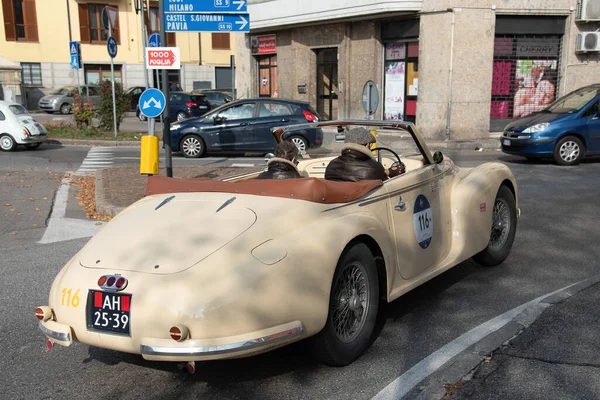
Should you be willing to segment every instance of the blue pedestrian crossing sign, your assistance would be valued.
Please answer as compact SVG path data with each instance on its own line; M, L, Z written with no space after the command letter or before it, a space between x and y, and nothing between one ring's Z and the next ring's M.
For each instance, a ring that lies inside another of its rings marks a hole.
M140 97L138 105L141 113L149 118L154 118L158 116L163 112L166 105L166 99L164 95L160 90L153 88L149 88L144 91Z
M73 69L79 69L81 65L81 61L80 56L81 56L79 42L75 41L71 41L73 42L69 42L70 62L72 70Z
M112 36L110 36L107 41L107 47L108 53L111 58L115 58L116 57L118 48L116 39Z
M72 70L73 69L79 69L80 67L79 61L79 57L76 55L71 55L71 62L70 62Z

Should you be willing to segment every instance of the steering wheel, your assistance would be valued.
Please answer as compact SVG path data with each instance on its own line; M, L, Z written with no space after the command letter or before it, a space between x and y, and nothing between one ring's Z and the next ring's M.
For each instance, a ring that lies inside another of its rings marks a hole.
M377 151L377 160L380 164L381 162L381 155L380 153L382 150L391 152L396 158L397 160L397 165L395 161L392 165L392 167L394 166L398 166L402 164L401 160L399 156L396 152L389 148L383 147L377 147L370 150L375 151Z

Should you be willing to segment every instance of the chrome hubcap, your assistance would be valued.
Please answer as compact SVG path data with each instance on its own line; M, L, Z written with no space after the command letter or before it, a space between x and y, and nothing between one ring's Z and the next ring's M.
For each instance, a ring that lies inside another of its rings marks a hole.
M562 160L566 162L571 162L575 160L579 157L580 153L580 149L578 144L572 141L567 141L561 145L559 149L559 153Z
M192 138L187 138L183 143L183 150L185 154L192 156L198 155L201 151L202 145L198 139Z
M333 286L333 299L330 310L336 335L343 342L350 342L356 338L360 333L365 323L369 304L369 298L368 279L363 266L356 262L345 266L343 270L338 276Z
M179 121L181 121L187 118L186 117L184 114L180 113L177 114L177 120Z
M510 230L510 215L508 206L503 199L497 199L494 205L492 221L492 230L489 245L491 249L496 251L502 248L506 241Z
M5 136L1 138L0 139L0 147L5 150L6 150L12 147L12 141L9 137Z
M304 151L306 150L306 146L304 141L302 139L298 138L292 138L292 142L295 144L299 151Z

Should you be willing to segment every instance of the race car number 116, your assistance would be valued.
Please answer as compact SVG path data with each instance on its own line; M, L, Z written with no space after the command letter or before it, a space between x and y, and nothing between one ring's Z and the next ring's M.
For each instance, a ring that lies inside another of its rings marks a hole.
M116 334L130 335L130 316L131 294L121 294L98 291L91 290L88 295L87 322L88 329L94 330L105 331Z

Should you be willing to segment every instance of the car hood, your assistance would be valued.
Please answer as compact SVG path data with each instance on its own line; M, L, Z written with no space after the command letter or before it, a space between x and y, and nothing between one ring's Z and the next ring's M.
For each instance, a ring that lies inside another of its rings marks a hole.
M233 195L221 196L218 200L206 199L194 199L189 196L165 194L145 198L121 213L91 239L79 254L79 264L85 268L108 269L116 271L133 271L154 274L173 274L190 268L220 249L254 225L257 219L256 213L251 209L237 203L225 204Z
M505 127L505 130L521 131L531 126L542 123L555 121L568 118L574 114L562 114L546 112L537 112L524 117L512 122Z

